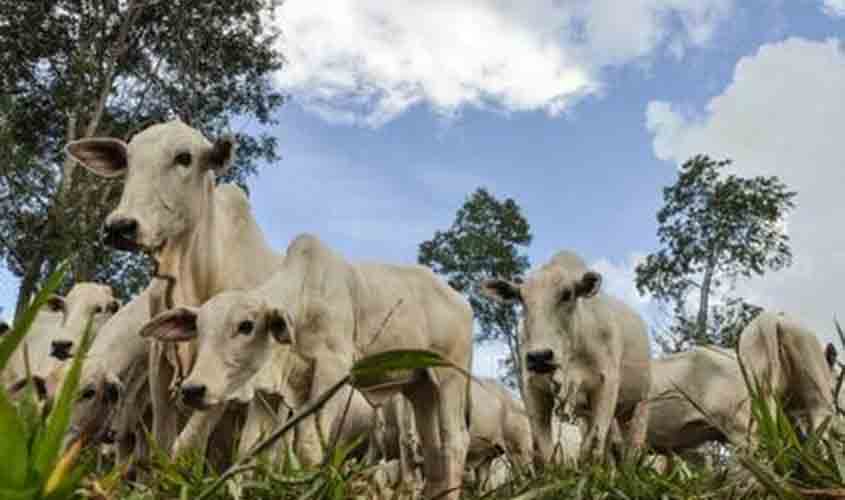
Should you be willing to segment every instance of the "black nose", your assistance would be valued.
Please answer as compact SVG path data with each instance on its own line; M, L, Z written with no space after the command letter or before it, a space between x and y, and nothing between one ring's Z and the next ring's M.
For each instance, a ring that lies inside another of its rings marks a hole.
M51 345L51 356L60 360L65 360L71 357L71 349L73 346L73 342L64 340L54 340Z
M105 382L103 386L104 396L104 401L110 404L115 404L118 402L120 395L120 389L117 384L109 382Z
M548 348L543 350L531 351L526 354L526 366L529 371L540 373L548 373L552 371L556 368L556 364L554 362L554 352Z
M197 384L187 384L182 386L181 391L183 401L188 405L196 408L200 408L204 406L204 400L206 392L206 386Z
M106 244L120 250L134 250L136 247L138 232L138 223L135 219L127 218L120 218L107 223L104 229L105 236L104 240Z

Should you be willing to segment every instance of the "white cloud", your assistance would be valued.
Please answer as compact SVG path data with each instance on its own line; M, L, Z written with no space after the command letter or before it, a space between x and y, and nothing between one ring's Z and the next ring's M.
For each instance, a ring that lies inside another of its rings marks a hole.
M794 265L789 269L746 284L749 293L765 307L789 312L802 319L823 338L832 338L834 313L845 318L845 227L842 222L845 211L842 194L845 178L841 131L845 129L845 53L840 40L812 41L793 37L780 43L766 45L737 63L732 82L699 113L682 111L675 105L663 102L650 102L646 114L646 125L654 135L654 151L659 158L680 163L695 153L706 153L718 158L729 157L734 160L734 170L743 175L778 175L798 193L796 210L790 215L788 225L794 256Z
M641 253L632 253L623 262L614 262L606 258L602 258L590 264L590 268L602 274L602 289L607 293L623 301L644 315L651 300L649 296L640 296L635 285L635 267L645 257Z
M824 0L822 8L825 13L830 16L835 17L845 17L845 0Z
M279 10L278 22L284 33L281 47L291 63L279 74L279 81L305 108L330 121L380 126L415 104L425 103L439 113L450 115L467 106L508 111L541 110L556 116L582 96L596 92L600 87L600 69L658 53L660 48L679 57L686 47L707 44L719 22L729 16L734 0L585 0L577 2L506 2L499 0L432 0L428 1L338 0L330 4L300 0L289 0Z

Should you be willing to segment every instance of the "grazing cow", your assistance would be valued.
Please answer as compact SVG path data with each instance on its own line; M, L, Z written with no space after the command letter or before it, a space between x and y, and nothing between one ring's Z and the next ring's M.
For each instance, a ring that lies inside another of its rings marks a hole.
M80 397L77 401L73 415L72 429L77 433L85 433L90 441L114 439L118 462L123 463L131 457L142 458L145 454L146 440L138 426L149 405L148 366L149 344L137 334L150 318L150 298L154 287L162 285L158 280L154 282L117 311L99 330L90 347L80 375Z
M748 436L750 420L750 397L736 357L732 351L712 346L701 346L687 352L683 352L652 360L652 381L648 405L649 413L647 444L658 453L679 453L694 449L709 441L741 445Z
M464 370L469 370L472 340L472 312L464 298L424 267L349 263L311 235L300 235L290 244L282 267L274 278L253 291L220 293L201 308L179 307L158 316L141 332L164 341L184 341L196 338L201 331L197 364L182 386L183 399L200 408L217 404L252 378L271 357L273 342L288 344L306 360L318 360L311 376L311 398L321 394L347 374L355 359L393 349L430 349ZM448 367L416 371L376 387L366 396L374 401L388 398L400 389L411 402L422 444L427 497L445 492L445 498L458 499L469 438L465 421L467 381L461 373ZM345 400L343 389L340 396L331 399L317 416L318 427L328 431ZM385 329L379 328L389 315L391 320Z
M251 212L250 205L243 191L234 185L215 186L215 178L224 173L234 159L235 143L233 137L223 137L211 143L200 132L177 120L148 127L134 136L129 143L110 138L90 138L68 143L66 152L95 174L110 178L125 176L126 180L119 206L106 218L106 241L116 248L132 251L145 251L154 258L158 276L169 284L150 298L152 316L178 305L198 307L221 291L237 289L246 290L254 288L272 276L283 258L269 247ZM154 418L153 433L162 449L174 448L177 452L193 446L205 447L209 434L225 411L222 407L192 417L176 441L179 417L170 398L171 387L190 372L195 355L195 345L187 344L169 349L155 342L150 349L150 384Z
M759 381L764 397L784 401L784 411L808 424L810 432L817 429L826 419L834 414L834 405L831 389L833 380L822 345L817 336L790 317L782 313L762 312L742 331L739 340L739 355L752 381Z
M552 415L558 398L562 398L590 421L582 443L581 456L604 457L607 436L614 418L630 423L639 402L647 398L650 384L650 349L645 323L636 312L620 301L600 292L602 278L600 274L589 269L580 257L570 252L559 252L552 260L530 274L522 285L499 279L485 280L481 285L482 292L494 300L508 304L522 303L524 315L521 344L524 353L525 403L531 417L535 444L541 461L550 461L555 447L552 437Z

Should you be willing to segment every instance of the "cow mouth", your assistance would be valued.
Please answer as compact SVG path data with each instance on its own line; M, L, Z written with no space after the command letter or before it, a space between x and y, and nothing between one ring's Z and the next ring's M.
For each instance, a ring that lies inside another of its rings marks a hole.
M542 361L530 361L526 363L526 368L531 372L543 375L549 374L555 371L558 367L557 363Z

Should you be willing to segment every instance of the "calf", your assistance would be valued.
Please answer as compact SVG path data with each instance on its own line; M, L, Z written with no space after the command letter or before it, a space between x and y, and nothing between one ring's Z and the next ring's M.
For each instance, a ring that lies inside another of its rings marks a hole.
M430 349L464 370L469 370L472 340L472 312L464 298L424 267L374 264L350 264L311 235L301 235L291 243L279 273L263 285L249 292L229 291L217 295L201 308L179 307L158 316L142 331L163 341L201 339L196 366L182 386L183 399L199 409L218 404L242 386L272 358L273 342L290 346L306 360L319 360L310 379L311 398L317 397L347 374L356 359L392 349ZM469 438L465 423L466 379L454 368L421 369L368 394L369 399L384 399L401 390L411 402L422 443L427 495L441 494L457 500ZM317 417L317 426L328 431L346 398L336 397L329 401ZM387 328L380 328L388 315L392 318Z

